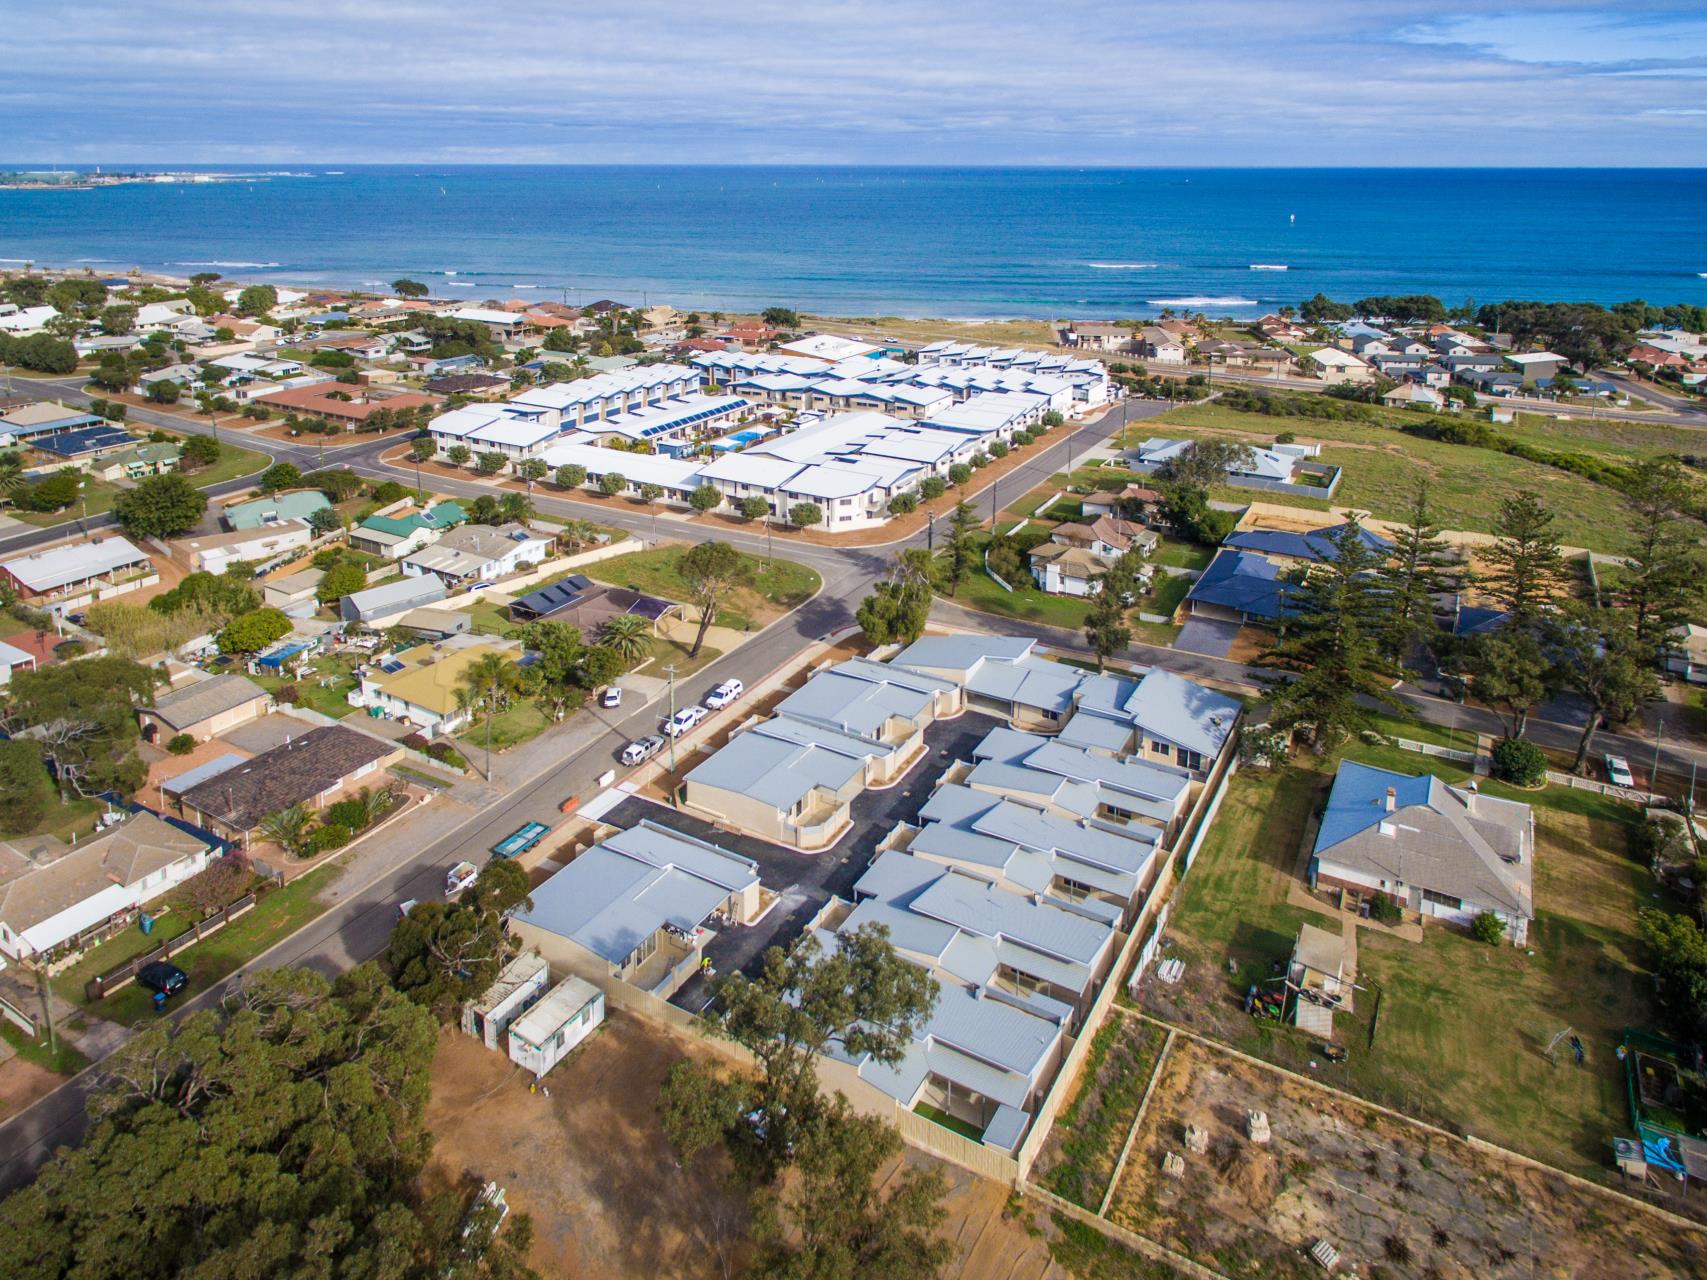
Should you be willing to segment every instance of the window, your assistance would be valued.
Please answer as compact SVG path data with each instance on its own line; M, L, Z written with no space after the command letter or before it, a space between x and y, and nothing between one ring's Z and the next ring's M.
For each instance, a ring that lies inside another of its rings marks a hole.
M1422 889L1422 896L1425 901L1453 910L1461 910L1464 905L1461 898L1427 889Z

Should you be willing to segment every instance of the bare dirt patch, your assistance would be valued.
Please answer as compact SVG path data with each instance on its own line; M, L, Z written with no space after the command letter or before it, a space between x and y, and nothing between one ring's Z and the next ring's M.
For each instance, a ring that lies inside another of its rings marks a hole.
M28 1060L15 1056L0 1063L0 1120L9 1117L23 1110L65 1082L65 1077Z
M1110 1219L1224 1272L1298 1278L1321 1274L1302 1252L1324 1236L1363 1274L1397 1277L1664 1276L1700 1275L1707 1264L1707 1234L1680 1228L1634 1204L1595 1194L1559 1177L1399 1121L1345 1098L1184 1039L1177 1038L1110 1206ZM1249 1109L1265 1111L1273 1133L1268 1146L1253 1144L1246 1135ZM1187 1153L1183 1138L1187 1124L1206 1129L1210 1145L1204 1154ZM1169 1152L1185 1157L1184 1178L1167 1177L1161 1165Z

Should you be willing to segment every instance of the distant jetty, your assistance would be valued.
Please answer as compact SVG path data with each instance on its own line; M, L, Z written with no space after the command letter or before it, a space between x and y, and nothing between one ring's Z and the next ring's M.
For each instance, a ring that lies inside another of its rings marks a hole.
M114 173L95 171L50 170L46 171L16 171L0 173L0 190L84 190L135 184L177 184L200 185L227 183L263 182L275 178L298 178L315 176L309 173L286 172L250 173L229 173L189 171L138 172Z

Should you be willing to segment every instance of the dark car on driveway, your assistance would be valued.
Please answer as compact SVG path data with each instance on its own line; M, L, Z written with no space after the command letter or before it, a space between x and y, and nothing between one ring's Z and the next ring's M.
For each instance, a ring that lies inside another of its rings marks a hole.
M181 991L187 983L187 976L182 969L166 961L156 961L145 966L136 974L136 980L140 985L169 997Z

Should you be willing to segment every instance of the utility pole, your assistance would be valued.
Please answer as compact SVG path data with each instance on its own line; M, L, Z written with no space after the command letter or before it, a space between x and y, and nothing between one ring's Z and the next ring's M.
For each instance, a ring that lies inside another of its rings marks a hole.
M424 493L421 476L421 460L417 457L415 460L415 468L417 480L417 503L424 503Z
M1663 720L1656 720L1656 735L1652 766L1650 773L1650 784L1648 789L1651 794L1657 794L1657 788L1661 747L1661 742L1663 738Z
M667 665L663 669L668 677L668 691L670 716L668 724L672 727L676 711L674 693L675 686L676 664L672 663ZM668 735L670 747L670 771L673 776L677 769L676 751L676 735L672 733Z
M934 556L934 512L927 511L927 553Z
M49 1036L50 1051L56 1059L58 1052L57 1030L52 1003L53 998L46 968L39 963L36 969L38 988Z

